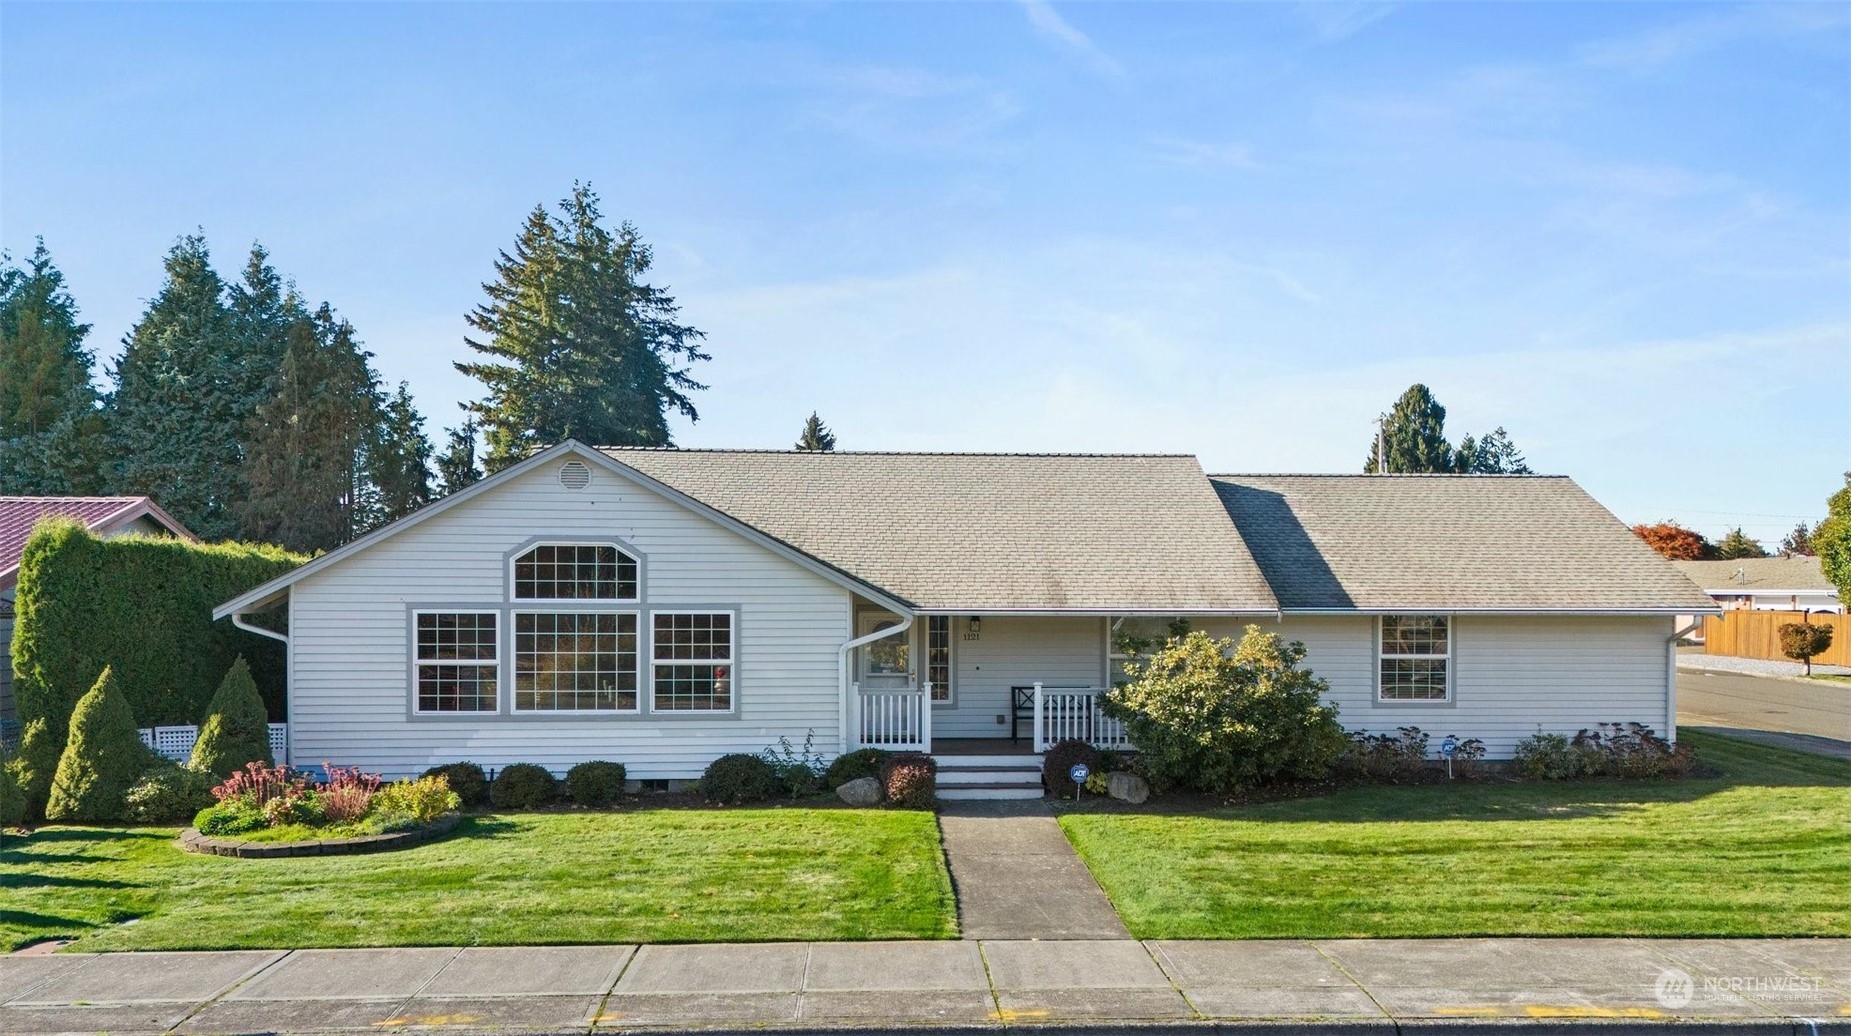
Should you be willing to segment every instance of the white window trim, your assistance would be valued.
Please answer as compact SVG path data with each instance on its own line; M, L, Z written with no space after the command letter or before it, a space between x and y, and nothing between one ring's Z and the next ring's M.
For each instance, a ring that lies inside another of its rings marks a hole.
M921 670L925 677L926 682L930 682L931 622L940 618L946 622L947 678L944 685L945 698L929 698L929 704L938 708L955 708L957 704L956 687L957 659L957 616L928 616L925 623L924 640L924 649L921 653ZM964 616L966 624L970 620Z
M619 543L611 540L562 540L544 539L525 544L507 556L505 573L507 600L514 606L524 608L529 605L575 605L591 610L599 606L618 605L640 605L644 598L644 563L642 558ZM606 598L525 598L518 596L519 587L516 575L516 565L520 558L543 547L608 547L630 560L636 569L635 596Z
M621 716L641 715L643 709L645 683L642 672L646 647L645 620L642 610L634 608L606 607L583 607L580 601L559 602L529 601L518 607L510 607L507 612L507 655L513 664L509 671L513 674L506 687L509 714L526 717ZM519 615L567 615L632 615L637 617L637 704L634 708L590 709L555 709L521 708L518 704L518 689L515 683L519 677L518 647L516 640ZM551 604L555 606L537 608L525 606L529 604ZM565 604L581 604L577 607L564 607Z
M645 620L646 629L648 711L651 715L663 717L708 717L737 715L740 706L739 669L739 619L737 610L725 608L691 608L663 607L648 610ZM658 615L726 615L729 619L728 659L723 660L655 659L654 621ZM663 709L656 706L656 667L660 665L686 664L727 665L731 670L729 677L729 707L725 709Z
M419 716L450 717L481 717L502 715L508 700L508 688L502 663L504 648L503 638L504 614L498 606L471 607L450 607L414 608L411 612L410 628L412 672L411 701L413 714ZM495 657L491 660L424 659L418 658L419 618L425 615L494 615L496 626L494 642ZM440 665L486 667L495 669L496 699L495 708L484 710L427 710L422 708L419 675L423 667Z
M1374 627L1374 667L1373 678L1375 686L1374 704L1400 706L1444 706L1453 704L1455 699L1454 686L1456 667L1452 664L1456 654L1456 617L1451 614L1420 612L1376 616ZM1387 698L1383 696L1382 662L1390 660L1440 660L1445 662L1444 696L1440 698ZM1438 654L1385 653L1384 648L1384 627L1386 618L1425 617L1445 620L1447 632L1447 652Z

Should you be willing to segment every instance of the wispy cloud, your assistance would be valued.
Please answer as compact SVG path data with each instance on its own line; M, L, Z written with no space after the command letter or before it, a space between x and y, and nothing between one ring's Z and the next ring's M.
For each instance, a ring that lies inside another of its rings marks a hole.
M808 106L812 117L836 131L888 150L942 154L963 151L982 144L991 130L1018 117L1024 110L1009 92L976 76L949 76L905 66L859 65L806 70L804 78L820 88L822 96Z
M1251 170L1261 168L1251 146L1243 142L1228 142L1222 143L1192 140L1174 137L1159 137L1153 140L1156 157L1170 164L1193 167L1216 167L1241 170Z
M1081 60L1100 75L1115 80L1127 79L1127 73L1122 65L1103 51L1084 33L1063 18L1047 0L1020 0L1031 27L1037 36Z
M1851 12L1839 4L1782 3L1753 5L1707 12L1631 34L1595 41L1580 49L1580 57L1587 65L1641 73L1741 42L1756 39L1805 37L1832 31L1841 37L1851 21ZM1842 49L1842 38L1834 43Z
M1312 27L1320 41L1333 42L1352 36L1393 13L1399 5L1390 3L1350 2L1313 2L1298 4L1295 9Z

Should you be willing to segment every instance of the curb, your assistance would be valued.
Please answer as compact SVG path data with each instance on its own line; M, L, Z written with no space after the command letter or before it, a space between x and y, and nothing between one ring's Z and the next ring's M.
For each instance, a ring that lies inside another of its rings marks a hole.
M450 832L461 822L460 814L452 813L440 818L427 827L385 834L285 842L264 842L206 836L194 828L186 828L179 837L179 846L186 851L201 854L250 859L257 858L291 858L312 856L360 854L395 850L425 843Z
M1834 682L1799 676L1761 673L1714 667L1680 660L1676 668L1681 672L1692 672L1706 675L1729 676L1756 679L1772 680L1802 684L1815 687L1826 688L1834 686ZM1851 683L1837 685L1851 688Z
M745 1036L842 1036L853 1033L904 1033L908 1036L975 1036L1005 1032L1029 1032L1063 1036L1275 1036L1286 1034L1326 1036L1463 1036L1474 1033L1521 1033L1527 1036L1664 1036L1687 1033L1708 1036L1742 1033L1753 1036L1847 1036L1851 1033L1851 1019L1754 1018L1722 1019L1584 1019L1511 1017L1456 1019L1426 1018L1328 1021L1311 1018L1300 1019L1203 1021L1044 1022L942 1025L785 1026L775 1025L692 1029L674 1026L599 1026L596 1031L636 1036ZM571 1029L548 1036L584 1036L582 1030Z

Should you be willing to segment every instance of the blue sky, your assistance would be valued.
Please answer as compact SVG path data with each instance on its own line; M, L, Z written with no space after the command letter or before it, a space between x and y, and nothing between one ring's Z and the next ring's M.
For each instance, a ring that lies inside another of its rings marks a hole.
M676 425L681 445L786 447L815 408L851 448L1195 452L1210 470L1358 471L1377 414L1416 379L1433 386L1455 435L1503 424L1539 470L1570 474L1628 521L1675 517L1714 534L1737 521L1768 540L1822 507L1851 461L1851 30L1843 5L1345 4L467 5L8 5L0 6L0 243L18 255L44 235L109 357L160 281L160 259L177 235L203 227L225 272L259 239L282 272L353 320L388 380L409 379L437 437L475 385L449 368L465 355L463 317L528 209L586 179L656 247L657 275L710 338L700 423Z

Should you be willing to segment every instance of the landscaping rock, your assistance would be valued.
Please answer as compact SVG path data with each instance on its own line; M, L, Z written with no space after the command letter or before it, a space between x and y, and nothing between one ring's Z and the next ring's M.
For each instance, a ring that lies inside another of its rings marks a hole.
M1134 774L1118 772L1107 775L1107 794L1115 800L1140 805L1148 799L1150 792L1149 785L1145 779Z
M879 781L872 777L863 777L845 783L836 789L837 796L851 806L876 806L882 801L883 791Z

